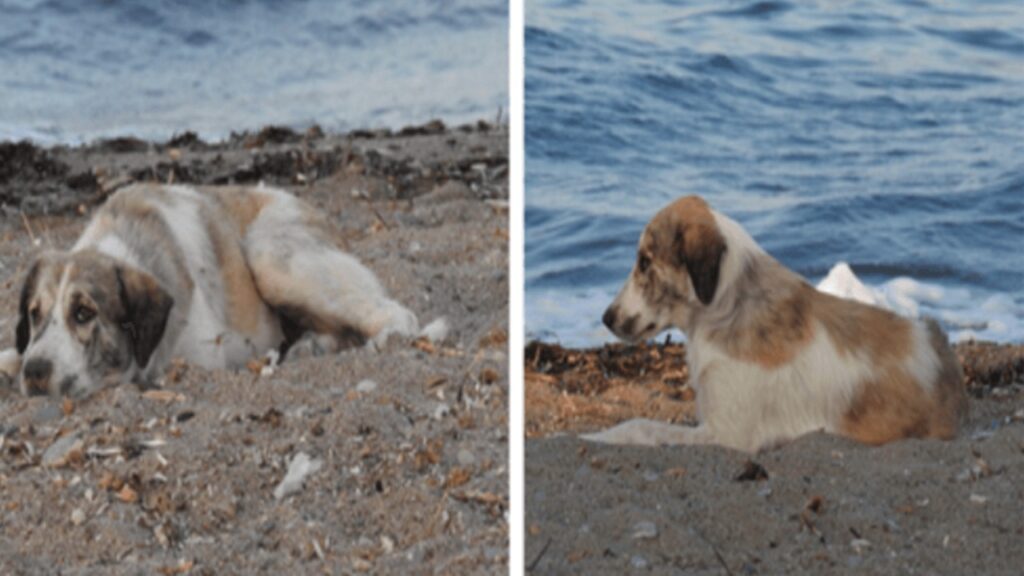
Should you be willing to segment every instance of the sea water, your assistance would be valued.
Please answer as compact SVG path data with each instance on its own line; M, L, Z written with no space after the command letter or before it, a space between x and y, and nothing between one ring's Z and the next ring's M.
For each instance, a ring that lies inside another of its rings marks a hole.
M77 143L103 137L126 135L159 140L190 129L206 139L220 139L233 132L275 124L301 128L318 122L324 129L395 128L439 118L451 124L498 119L499 112L507 113L508 85L507 79L508 9L505 0L210 0L144 1L125 0L0 0L0 140L32 139L40 143Z
M658 209L680 195L699 194L741 223L767 251L817 285L842 261L849 268L827 288L842 290L857 282L879 304L910 316L936 316L955 339L1024 340L1024 1L869 1L865 2L526 0L526 317L528 337L589 346L615 339L600 323L601 314L630 272L642 227Z

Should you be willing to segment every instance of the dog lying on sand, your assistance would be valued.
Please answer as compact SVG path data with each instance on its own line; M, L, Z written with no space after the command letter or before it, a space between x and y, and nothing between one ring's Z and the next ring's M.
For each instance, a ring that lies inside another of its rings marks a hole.
M71 251L42 253L30 266L21 291L16 332L16 351L6 353L0 369L16 376L23 394L82 397L108 383L133 381L140 384L152 383L175 357L206 368L236 368L270 350L286 348L303 338L312 339L319 349L334 349L351 340L381 343L391 334L412 335L419 331L417 316L389 297L371 271L334 245L326 221L313 208L285 191L270 188L133 185L116 193L97 211Z
M695 389L699 426L682 426L642 419L631 420L604 431L584 436L588 440L616 444L716 444L751 452L782 443L818 429L875 445L910 437L953 438L967 413L968 404L960 366L945 335L934 321L912 321L882 309L822 293L766 253L736 222L710 208L702 198L691 196L677 200L659 212L646 227L640 239L636 264L624 287L604 314L603 321L616 336L629 340L647 339L673 326L686 332L690 382Z

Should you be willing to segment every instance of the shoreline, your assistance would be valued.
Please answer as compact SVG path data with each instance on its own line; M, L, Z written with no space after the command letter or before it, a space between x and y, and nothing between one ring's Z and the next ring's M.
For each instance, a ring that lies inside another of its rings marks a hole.
M405 144L416 138L475 137L508 133L508 125L492 124L483 120L450 128L438 119L423 124L407 126L401 129L354 130L343 133L326 133L315 123L303 132L272 124L254 132L237 132L218 142L203 141L196 133L188 130L165 141L149 141L129 136L99 139L88 144L40 146L28 140L0 141L0 208L8 214L15 210L31 215L52 215L84 210L103 201L112 192L130 181L153 181L198 184L254 184L262 180L269 185L310 185L357 161L361 164L360 174L398 179L393 199L409 198L427 192L430 185L453 179L484 187L493 179L507 178L507 143L504 159L469 153L462 158L442 154L433 162L417 162L384 154L374 144L398 142ZM480 163L487 169L473 172Z

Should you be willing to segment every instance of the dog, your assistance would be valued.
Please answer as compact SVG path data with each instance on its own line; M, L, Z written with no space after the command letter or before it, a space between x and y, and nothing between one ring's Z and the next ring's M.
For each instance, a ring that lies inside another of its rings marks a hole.
M649 223L640 237L637 259L629 278L603 316L603 323L617 336L630 342L650 338L673 326L686 332L690 383L696 393L698 426L679 426L639 418L582 438L602 443L650 445L715 444L751 453L773 447L819 429L874 446L910 437L951 439L966 417L968 404L961 369L944 333L934 321L913 321L882 309L822 293L766 253L739 224L711 208L702 198L688 195L663 208Z
M355 341L380 344L392 334L413 335L419 330L417 316L388 296L373 273L355 258L337 248L325 219L312 207L285 191L264 187L202 187L138 184L118 190L99 208L70 252L45 251L30 265L20 292L15 353L1 354L8 371L15 371L22 394L82 397L109 383L152 384L176 357L205 368L236 368L271 350L284 350L304 337L313 339L321 352Z

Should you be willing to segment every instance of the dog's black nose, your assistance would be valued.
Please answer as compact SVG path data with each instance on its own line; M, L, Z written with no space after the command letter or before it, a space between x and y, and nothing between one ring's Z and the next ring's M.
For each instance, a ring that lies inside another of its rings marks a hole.
M27 392L31 395L45 395L48 393L47 384L52 373L53 365L49 360L38 358L34 358L26 362L23 368L23 377L25 381Z
M604 313L602 319L604 325L612 330L616 320L616 314L613 308L609 307Z
M24 375L27 379L34 380L44 380L48 379L52 372L52 364L49 360L38 358L34 358L25 363L24 370Z

